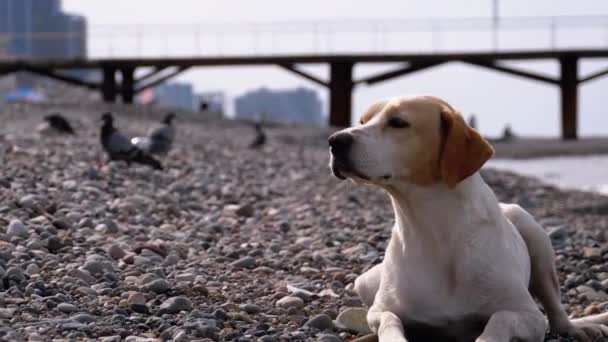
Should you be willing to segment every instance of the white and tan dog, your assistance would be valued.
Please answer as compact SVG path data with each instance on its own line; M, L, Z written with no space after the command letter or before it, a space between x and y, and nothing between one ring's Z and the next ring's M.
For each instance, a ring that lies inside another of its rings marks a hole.
M460 114L444 101L428 96L394 98L376 103L362 116L360 125L337 132L329 138L332 171L338 177L381 187L390 195L394 209L395 223L383 262L357 278L354 290L370 308L367 318L370 329L378 334L380 342L399 341L543 342L548 322L533 299L540 301L548 317L550 332L570 335L583 342L608 341L608 313L570 321L560 303L560 292L551 243L543 228L524 210L517 205L500 204L477 170L493 155L493 148L475 130L467 126Z

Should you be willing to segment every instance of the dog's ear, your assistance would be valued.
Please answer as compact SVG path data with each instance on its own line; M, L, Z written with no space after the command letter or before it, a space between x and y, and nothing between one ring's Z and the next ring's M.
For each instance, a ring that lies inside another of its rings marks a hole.
M440 158L440 163L441 179L449 188L453 188L459 183L479 170L488 159L490 159L494 152L492 146L475 130L467 125L461 115L451 108L445 107L441 112L441 118L442 146Z

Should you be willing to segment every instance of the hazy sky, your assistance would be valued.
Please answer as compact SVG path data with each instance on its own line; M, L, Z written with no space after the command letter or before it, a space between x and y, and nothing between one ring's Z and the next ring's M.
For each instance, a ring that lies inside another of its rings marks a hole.
M442 0L377 0L373 1L329 0L288 1L282 0L230 0L212 1L190 0L63 0L64 8L71 12L86 15L92 28L117 25L154 24L180 25L211 22L244 23L286 22L340 19L389 19L460 17L486 17L492 14L491 0L446 1ZM355 117L376 99L402 94L428 93L444 97L465 114L476 113L481 130L487 134L498 134L506 123L511 123L516 133L542 135L556 135L559 131L559 101L558 88L465 65L453 63L373 86L361 86L356 89L354 99ZM243 92L263 85L272 88L304 86L319 90L326 101L327 95L324 89L276 67L210 68L198 68L181 75L177 80L192 81L198 91L224 90L230 99ZM608 15L608 1L602 0L503 0L500 4L500 16ZM597 134L608 135L608 77L580 86L580 133L584 135ZM608 20L604 32L594 32L594 37L590 38L590 33L582 31L568 38L572 41L588 41L608 47ZM552 62L517 64L524 67L556 75L557 64ZM535 38L523 33L503 38L513 44L545 42L545 38ZM470 43L471 37L449 36L442 39L443 46L465 46ZM582 74L608 66L607 60L580 63ZM354 72L358 76L369 74L387 66L358 66ZM321 66L305 68L325 78L328 69ZM100 51L107 48L98 43L90 49ZM173 42L170 49L175 49L179 42ZM356 45L357 41L343 43Z

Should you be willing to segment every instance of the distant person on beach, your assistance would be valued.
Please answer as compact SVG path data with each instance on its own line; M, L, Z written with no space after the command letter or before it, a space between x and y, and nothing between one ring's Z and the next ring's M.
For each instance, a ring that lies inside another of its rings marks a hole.
M471 128L476 129L477 129L477 119L475 114L471 114L468 119L468 124Z
M510 125L508 123L504 128L502 136L500 140L503 141L510 141L514 139L516 137L512 130Z
M205 101L201 101L199 106L199 110L202 112L206 112L208 110L209 106L209 104Z
M248 147L253 149L262 147L266 142L267 138L265 133L263 129L262 123L260 121L253 123L253 127L255 131L255 137L251 142Z

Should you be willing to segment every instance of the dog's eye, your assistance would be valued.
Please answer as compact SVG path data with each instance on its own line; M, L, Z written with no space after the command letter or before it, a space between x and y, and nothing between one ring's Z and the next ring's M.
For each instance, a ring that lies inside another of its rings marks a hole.
M393 117L389 119L387 124L389 127L396 128L405 128L410 127L410 123L401 118L397 117Z

